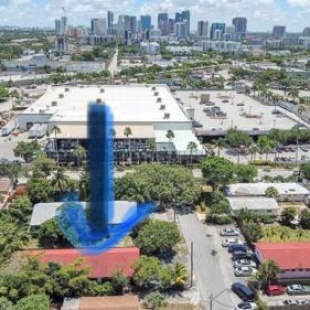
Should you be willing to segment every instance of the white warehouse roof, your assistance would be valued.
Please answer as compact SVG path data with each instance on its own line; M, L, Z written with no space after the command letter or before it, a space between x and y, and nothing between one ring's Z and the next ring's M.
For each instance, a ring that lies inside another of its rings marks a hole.
M227 195L230 196L264 196L265 192L268 187L273 187L277 189L279 195L310 195L310 191L301 184L297 183L249 183L251 184L245 183L238 183L234 184L228 186Z
M239 211L243 209L246 209L250 211L256 211L271 210L269 211L279 210L279 206L276 200L272 198L258 197L229 197L226 199L228 199L232 211Z
M115 123L122 122L133 122L137 123L158 122L164 123L175 122L181 122L190 123L190 121L171 93L168 87L155 85L106 85L102 86L84 86L50 87L45 94L40 98L30 107L23 112L23 114L37 114L39 113L52 114L50 122L87 122L87 108L89 103L94 102L98 99L109 106L113 114ZM56 102L57 106L52 106L52 102ZM169 118L164 118L165 114L169 114ZM159 94L154 95L155 91ZM58 97L63 95L63 98Z

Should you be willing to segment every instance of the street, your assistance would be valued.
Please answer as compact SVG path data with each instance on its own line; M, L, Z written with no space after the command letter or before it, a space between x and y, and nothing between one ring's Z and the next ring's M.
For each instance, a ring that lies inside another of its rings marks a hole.
M118 64L117 66L118 54L118 49L116 49L115 54L114 54L112 59L108 67L108 71L110 72L112 76L117 72Z
M212 310L219 310L232 309L237 304L241 302L233 293L225 290L230 289L232 283L228 283L229 279L226 280L229 270L226 270L227 266L223 261L223 257L219 254L212 256L210 252L214 249L219 250L213 239L206 236L212 229L212 234L216 233L214 227L208 227L208 228L201 223L195 214L178 215L181 229L187 246L190 251L192 241L194 250L193 253L194 277L205 309L210 309L210 296L213 295Z

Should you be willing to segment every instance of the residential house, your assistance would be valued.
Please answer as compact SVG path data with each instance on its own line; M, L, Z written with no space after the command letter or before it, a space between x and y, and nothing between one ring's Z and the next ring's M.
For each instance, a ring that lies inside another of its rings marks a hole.
M129 295L127 296L120 296L98 297L82 297L78 299L72 299L66 298L63 303L61 310L140 310L140 306L138 298L136 295Z
M138 259L140 255L139 249L136 247L121 247L117 248L112 248L106 252L94 255L88 255L82 252L78 249L59 249L37 250L25 251L27 256L38 257L41 263L46 264L50 262L58 263L61 265L68 265L73 263L79 259L82 259L82 267L90 268L88 278L99 280L112 277L115 272L119 270L127 277L131 277L133 274L132 264Z
M289 243L255 243L255 253L260 263L261 263L267 260L272 260L276 262L280 268L281 272L278 276L278 280L285 279L310 279L310 242L291 242Z

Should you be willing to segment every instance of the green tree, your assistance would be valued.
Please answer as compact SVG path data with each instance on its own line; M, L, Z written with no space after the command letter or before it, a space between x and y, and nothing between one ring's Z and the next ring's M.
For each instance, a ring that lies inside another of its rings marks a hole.
M194 141L190 141L187 146L187 150L191 151L190 152L190 162L192 166L192 156L194 151L197 151L197 145Z
M33 309L40 310L50 310L51 306L51 304L49 298L45 295L42 294L38 295L32 295L25 297L18 301L14 307L14 310L35 310Z
M302 228L306 229L310 229L310 212L306 209L305 209L301 211L300 218L300 224Z
M34 179L30 179L27 183L27 189L28 195L30 199L33 204L36 204L40 202L46 202L51 201L53 194L53 188L51 184L46 180L42 180L33 178Z
M32 140L34 141L28 142L20 141L14 149L14 155L17 157L21 157L27 162L29 162L34 159L35 155L40 151L40 145L39 145L37 140Z
M183 290L188 279L188 273L184 264L178 262L170 269L172 286L173 287L179 290Z
M74 150L73 154L76 159L77 165L78 166L80 166L82 161L85 160L86 156L86 151L84 147L80 145L78 145Z
M124 131L124 135L125 135L127 140L128 154L130 161L131 163L131 158L130 145L130 141L129 137L132 135L132 131L130 127L125 127Z
M281 220L284 225L290 225L292 220L294 220L297 214L297 212L296 208L292 207L286 207L281 213Z
M0 177L6 177L10 179L14 187L15 187L18 181L18 177L19 177L22 175L23 171L21 164L20 163L5 161L0 163Z
M59 154L57 144L57 135L60 134L61 134L61 129L56 125L55 124L51 130L51 133L55 134L54 135L54 145L56 156L56 162L59 163Z
M7 100L9 96L9 92L5 87L1 86L0 87L0 102L3 101Z
M171 159L171 153L173 149L173 139L175 138L175 134L174 134L173 130L169 130L171 129L167 130L166 134L166 138L169 140L170 148L171 149L170 152L170 161Z
M243 131L242 131L235 129L230 129L227 133L225 137L225 140L228 145L232 147L239 147L243 146L247 147L251 145L253 142L253 140L250 135Z
M89 176L88 172L85 171L81 173L80 179L78 185L79 193L79 197L81 201L87 201L89 200L90 190L90 183Z
M228 201L224 194L221 191L217 190L212 193L211 204L210 202L211 213L212 215L217 214L228 214L230 210L230 206Z
M260 264L258 271L260 275L263 282L267 284L268 284L272 281L276 280L278 275L280 272L281 271L278 265L275 261L271 260L266 260Z
M310 163L305 163L301 165L300 168L301 173L302 177L308 180L310 180Z
M40 227L38 235L38 240L40 247L48 249L55 248L66 248L71 247L71 245L62 232L59 228L59 226L56 221L55 219L51 219L42 224Z
M255 166L248 164L238 164L240 165L236 165L235 170L236 178L237 182L246 183L252 183L255 177L256 179L257 175L257 170Z
M267 163L268 153L276 147L276 141L272 140L269 136L259 136L257 144L260 150L262 150L265 154L266 152L266 161Z
M174 246L178 244L181 239L180 234L178 228L176 224L164 221L153 219L143 226L139 232L137 237L134 241L135 245L140 248L141 252L146 255L155 255L162 256L168 254L172 252Z
M220 153L223 148L227 145L226 140L225 138L220 138L216 140L215 145L217 148L217 156L220 157Z
M302 114L307 111L307 106L306 108L305 104L300 104L299 103L298 108L297 110L299 114Z
M271 198L278 199L279 195L278 191L275 187L271 186L267 188L266 187L265 196Z
M33 168L33 176L36 177L41 178L41 177L45 178L51 175L54 170L55 170L57 165L55 161L51 159L44 157L39 157L32 162Z
M165 297L161 294L158 292L152 292L145 296L143 303L143 306L148 309L151 310L161 310L166 308L168 304Z
M125 288L128 288L130 280L129 282L129 280L124 274L121 270L117 270L113 275L111 279L111 283L114 289L114 290L117 295L122 295L124 291Z
M9 209L8 212L12 217L13 218L20 223L27 223L30 218L32 211L32 204L28 196L16 196L12 201Z
M234 173L234 164L230 161L226 159L217 157L211 157L213 158L208 158L202 161L202 169L203 177L212 183L213 188L214 190L218 188L218 186L223 185L223 186L227 184L233 179Z
M248 237L250 242L256 242L261 239L264 235L262 229L262 227L258 223L251 221L244 223L244 231L245 233Z
M65 174L65 170L62 168L58 168L54 174L52 180L51 179L51 184L53 187L55 192L61 195L69 191L69 177Z
M12 302L11 302L4 297L1 297L0 300L0 310L13 310L13 306Z

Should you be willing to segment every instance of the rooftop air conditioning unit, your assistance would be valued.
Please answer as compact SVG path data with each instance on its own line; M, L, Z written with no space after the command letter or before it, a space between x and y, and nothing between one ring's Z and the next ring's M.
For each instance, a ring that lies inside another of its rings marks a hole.
M57 106L57 101L52 101L51 106L53 107Z
M165 113L164 115L164 119L170 119L170 113Z
M165 110L166 106L162 104L160 107L160 110Z
M157 102L161 102L162 100L163 99L159 97L158 99L157 97Z
M153 85L152 90L155 91L156 89L155 85L154 87Z
M105 89L100 89L100 93L104 93L105 91Z
M60 98L64 98L64 94L59 94L59 98L62 99Z
M45 113L45 109L41 109L40 108L39 113L44 114Z
M158 96L158 92L154 92L154 96Z
M69 92L69 88L65 88L65 92Z
M97 98L96 101L96 103L101 103L102 102L101 98Z

